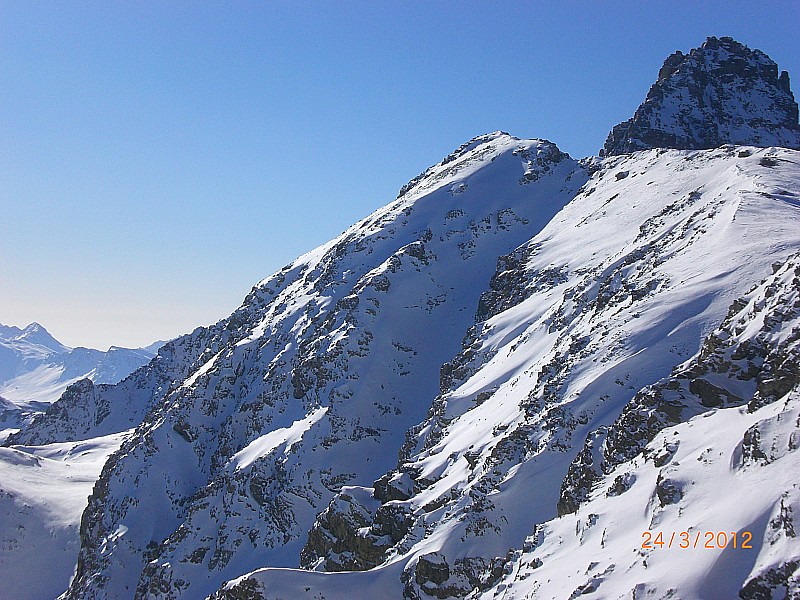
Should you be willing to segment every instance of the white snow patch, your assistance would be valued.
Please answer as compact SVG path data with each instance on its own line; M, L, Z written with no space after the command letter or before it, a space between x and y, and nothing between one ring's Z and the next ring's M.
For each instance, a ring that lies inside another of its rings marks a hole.
M301 440L304 433L310 429L328 411L328 407L319 407L303 419L294 422L291 426L277 429L257 438L233 456L229 464L236 470L247 468L259 458L268 454L283 444L287 450L295 443Z

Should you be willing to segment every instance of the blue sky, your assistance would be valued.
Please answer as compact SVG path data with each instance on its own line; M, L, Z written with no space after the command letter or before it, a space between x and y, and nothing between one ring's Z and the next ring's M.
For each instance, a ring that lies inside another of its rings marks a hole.
M709 35L729 35L768 54L797 81L800 76L800 2L354 2L42 2L15 0L0 3L0 323L22 326L35 319L70 346L142 345L211 323L235 310L253 284L391 200L404 183L475 135L500 129L521 137L546 137L577 158L597 153L612 125L629 117L643 99L668 53L697 47Z

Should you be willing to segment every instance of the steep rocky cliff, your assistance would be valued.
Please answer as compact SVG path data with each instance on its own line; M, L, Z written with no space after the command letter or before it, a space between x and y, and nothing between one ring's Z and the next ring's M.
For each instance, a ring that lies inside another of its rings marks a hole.
M766 147L773 146L800 149L800 128L798 124L798 107L790 88L789 74L785 71L779 73L776 63L761 51L751 49L728 37L709 37L702 46L685 54L679 51L667 58L647 96L632 118L614 127L606 140L602 154L610 156L651 148L708 149L728 143Z

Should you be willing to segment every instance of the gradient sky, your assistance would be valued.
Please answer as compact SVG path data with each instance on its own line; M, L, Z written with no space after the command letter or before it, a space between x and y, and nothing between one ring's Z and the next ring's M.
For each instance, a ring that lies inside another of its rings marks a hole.
M439 2L340 1L318 2L46 2L2 0L0 4L0 323L22 326L37 320L66 345L105 348L109 345L140 346L210 324L234 311L253 284L391 200L404 183L475 135L500 129L521 137L546 137L577 158L597 153L612 125L629 117L645 96L666 56L676 50L690 51L710 35L730 35L749 46L763 50L795 79L800 77L800 1L768 2Z

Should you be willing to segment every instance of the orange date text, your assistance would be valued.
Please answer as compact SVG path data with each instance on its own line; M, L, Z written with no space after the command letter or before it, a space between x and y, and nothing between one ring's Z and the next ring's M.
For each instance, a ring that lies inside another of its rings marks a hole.
M736 549L752 549L752 533L748 531L734 532L736 531L643 531L641 549L722 549L730 547Z

